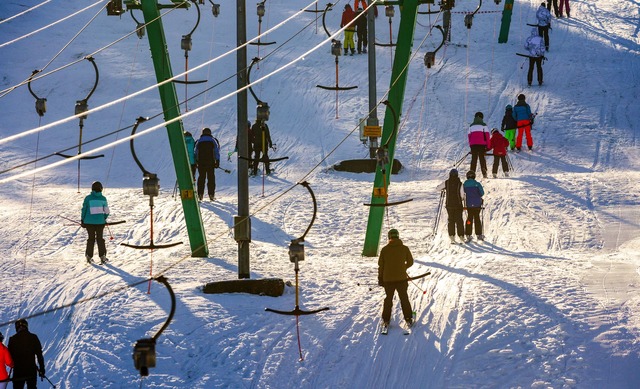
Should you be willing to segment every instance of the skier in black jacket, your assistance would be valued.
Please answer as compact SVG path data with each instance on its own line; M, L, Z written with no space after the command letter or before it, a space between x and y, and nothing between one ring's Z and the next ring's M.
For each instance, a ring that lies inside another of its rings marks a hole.
M205 183L207 181L207 189L209 197L213 201L215 197L216 182L215 181L215 168L219 168L220 156L219 143L217 139L213 137L210 128L204 128L201 136L196 143L194 153L198 167L197 192L199 199L203 200Z
M37 386L37 376L45 377L45 371L44 358L42 352L42 346L37 335L28 331L28 322L24 319L19 319L15 324L16 334L10 337L8 347L12 358L14 362L13 379L13 388L18 389L23 389L26 382L27 389L35 389ZM38 365L36 365L36 359L37 357Z
M268 153L268 148L274 148L271 138L269 129L264 120L257 119L252 128L254 157L253 160L253 168L252 175L257 175L258 163L263 161L266 174L270 174L271 172Z
M448 234L452 244L456 243L455 238L456 229L461 242L465 241L464 232L463 211L464 189L457 169L452 169L449 174L449 178L436 188L439 190L445 191L446 197L445 205L448 215Z

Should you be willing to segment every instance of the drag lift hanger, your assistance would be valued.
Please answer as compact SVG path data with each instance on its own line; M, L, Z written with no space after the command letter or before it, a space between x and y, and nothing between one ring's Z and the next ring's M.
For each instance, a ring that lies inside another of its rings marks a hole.
M424 58L424 63L427 68L431 68L435 63L435 56L438 50L444 45L445 41L445 35L444 31L440 25L433 26L438 29L442 34L442 40L439 46L432 52L426 52Z
M143 38L145 34L145 25L144 23L140 23L136 18L133 12L133 9L129 9L130 13L132 17L132 18L136 24L136 34L139 39Z
M135 245L124 243L120 244L124 246L136 249L148 249L152 250L156 249L167 248L183 244L180 242L158 245L154 243L153 216L154 201L153 198L159 195L159 180L156 174L150 172L145 169L137 157L134 146L134 138L131 138L130 143L130 147L133 158L143 174L143 194L149 196L150 216L150 245ZM139 117L136 122L132 130L131 136L135 135L138 126L142 123L149 119L144 117Z
M299 316L304 315L309 315L330 309L329 307L325 307L309 311L300 309L299 302L299 262L304 260L304 248L303 241L313 225L317 214L317 202L314 194L308 182L304 181L297 184L305 187L311 195L313 204L313 216L309 225L301 237L292 240L289 249L289 258L292 263L294 263L295 279L295 306L293 310L289 311L285 311L269 308L265 308L266 311L284 315L296 316L296 325L298 341L300 361L304 360L301 347L299 325Z
M325 11L323 10L318 10L318 3L316 0L315 5L315 9L311 10L307 9L303 10L306 12L315 13L320 13ZM316 16L315 24L316 24L315 28L316 30L315 32L317 35L318 31L318 25L317 23L318 19Z
M395 10L393 6L394 5L387 5L385 8L385 14L389 19L389 24L390 40L388 44L375 42L376 46L392 47L397 45L392 41L392 18L393 18L395 14Z
M192 48L192 35L198 27L200 21L201 15L200 9L197 2L195 0L191 0L194 4L196 8L197 12L197 18L196 23L192 30L187 34L182 36L181 43L181 47L185 52L185 72L189 71L188 70L188 62L189 52ZM188 73L185 73L185 80L172 80L176 83L180 83L185 84L185 111L188 111L188 84L194 84L205 83L208 81L206 80L188 81Z
M254 57L248 69L247 73L247 77L249 88L251 94L255 100L257 105L257 109L256 118L259 120L269 121L270 109L268 103L260 100L255 93L252 87L251 88L250 76L253 65L258 63L262 58Z
M84 99L76 101L75 108L75 115L79 117L79 128L78 155L82 153L82 144L84 121L87 117L88 105L88 101L96 89L99 81L99 73L98 68L93 57L92 56L85 57L93 66L95 73L95 81L91 90ZM104 157L103 153L99 155L82 157L78 159L77 171L78 193L80 193L80 162L84 159L86 160ZM55 154L65 158L72 158L73 156L61 153L57 153Z
M211 0L209 0L212 6L212 13L214 17L218 17L220 13L220 4L213 3Z
M467 28L467 29L471 29L473 21L473 18L475 15L480 9L482 5L482 0L479 0L479 4L478 6L473 13L467 14L465 15L464 19L464 23ZM498 4L498 2L495 3Z
M383 186L379 188L374 188L374 196L379 197L384 197L385 202L380 204L370 204L366 203L363 205L373 207L384 207L398 205L412 201L414 199L409 199L393 202L388 202L388 196L386 174L386 168L389 164L389 154L388 149L391 139L397 136L398 130L398 119L395 111L387 99L381 103L386 105L392 113L394 122L393 131L392 133L383 146L377 149L376 154L377 165L381 168L383 181Z
M45 98L39 98L33 91L31 87L31 83L32 79L36 74L40 72L40 70L34 70L29 78L28 83L28 89L29 91L36 100L35 107L36 111L40 117L44 116L44 114L46 111L46 103L47 99Z
M155 347L157 340L161 334L169 325L175 313L176 305L176 299L173 291L167 280L164 276L160 276L154 279L166 286L171 298L171 307L169 315L164 324L152 338L147 338L139 339L135 344L133 353L134 367L140 372L140 376L149 376L149 368L152 368L156 366L156 354Z
M342 43L336 39L332 39L331 46L331 54L335 56L335 66L336 82L335 86L329 86L315 85L319 88L327 90L336 90L336 119L340 118L339 117L338 111L339 103L338 96L338 92L341 91L356 89L358 86L351 86L345 87L339 85L339 58L342 54ZM326 15L327 11L331 10L332 4L328 3L323 13L322 20L323 27L328 36L331 37L332 35L329 31L326 26Z
M259 25L258 30L258 35L261 35L261 28L262 18L265 14L266 9L265 8L265 4L266 0L263 1L258 3L257 4L257 12ZM269 45L275 44L277 42L261 42L260 38L258 38L257 42L250 42L249 44L258 46L258 56L260 55L259 52L260 46Z

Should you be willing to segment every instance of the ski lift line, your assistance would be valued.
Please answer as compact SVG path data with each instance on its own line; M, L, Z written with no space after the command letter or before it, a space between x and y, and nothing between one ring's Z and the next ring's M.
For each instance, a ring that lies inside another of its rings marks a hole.
M34 6L30 8L15 15L0 21L0 24L2 24L9 21L13 19L21 16L38 8L52 1L53 0L47 0L42 3Z
M126 34L122 37L112 42L88 55L89 56L94 56L99 53L107 49L132 35L137 33L138 28L144 27L151 23L155 22L157 20L178 9L181 3L176 5L176 6L148 23L141 26L137 26L136 29ZM43 74L35 78L34 81L52 74L71 66L80 62L85 58L83 58L62 66L51 71ZM0 99L15 89L25 84L26 80L18 84L0 91Z
M197 70L227 56L248 45L249 42L279 28L304 12L301 10L270 29L235 48L219 56L201 64L188 71L173 76L173 77L128 95L104 104L95 108L88 110L85 114L93 113L112 106L126 100L156 89L161 86L185 75L186 74ZM298 62L314 51L318 50L321 46L329 41L329 38L306 52L302 55L272 72L248 85L217 100L203 106L197 111L192 110L187 114L180 116L164 124L169 124L193 113L217 103L247 89L247 87L261 82ZM74 115L43 126L22 132L18 134L0 139L0 145L31 134L37 132L46 130L50 128L80 117L78 115ZM115 42L99 50L101 51L116 43ZM33 79L35 80L51 73L50 72ZM82 59L71 63L73 64L83 61ZM336 35L344 30L344 28L336 32ZM126 36L134 35L134 30ZM88 55L93 57L98 51ZM308 5L305 9L312 5L315 1ZM0 94L6 92L4 91L0 91ZM165 12L161 17L167 14ZM24 82L19 85L24 85Z
M105 0L99 0L99 1L73 13L69 15L50 24L33 31L22 36L7 42L0 44L0 48L4 47L36 34L51 27L69 19L97 5ZM103 10L108 3L103 6Z

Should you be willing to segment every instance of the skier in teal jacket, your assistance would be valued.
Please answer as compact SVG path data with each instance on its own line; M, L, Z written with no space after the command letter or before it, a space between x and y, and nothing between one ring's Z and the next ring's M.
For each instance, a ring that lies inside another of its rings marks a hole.
M106 220L109 215L109 210L107 200L102 194L103 186L98 180L92 184L92 192L84 198L81 216L81 226L86 229L88 233L88 237L85 254L86 261L91 263L94 252L94 246L97 241L98 247L98 254L102 264L108 261L106 254L106 247L103 235Z

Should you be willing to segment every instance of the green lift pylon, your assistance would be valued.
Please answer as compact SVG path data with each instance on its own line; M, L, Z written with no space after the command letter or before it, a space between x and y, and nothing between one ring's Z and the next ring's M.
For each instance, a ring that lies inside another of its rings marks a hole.
M193 257L208 257L208 247L198 203L194 194L194 186L183 133L184 129L182 121L178 120L166 126L180 193L190 244L191 253ZM144 16L151 53L157 80L159 83L173 77L172 70L162 23L160 16L160 8L189 8L189 2L173 0L173 4L164 5L158 4L157 0L132 0L125 2L128 9L141 9ZM179 103L174 84L170 82L158 87L164 114L164 120L168 121L180 116Z
M401 115L407 78L408 68L413 42L418 6L421 2L420 0L402 0L395 2L387 1L383 4L400 4L401 21L400 22L390 84L390 90L388 99L389 103L397 113ZM377 256L379 243L385 210L383 206L371 206L370 208L363 252L362 256L373 257ZM382 168L378 165L375 176L371 204L384 204L391 174L386 174L386 180L383 175ZM381 144L385 144L394 132L395 119L389 107L386 107ZM388 165L384 167L386 172L390 172L393 164L396 139L391 139L388 144Z

